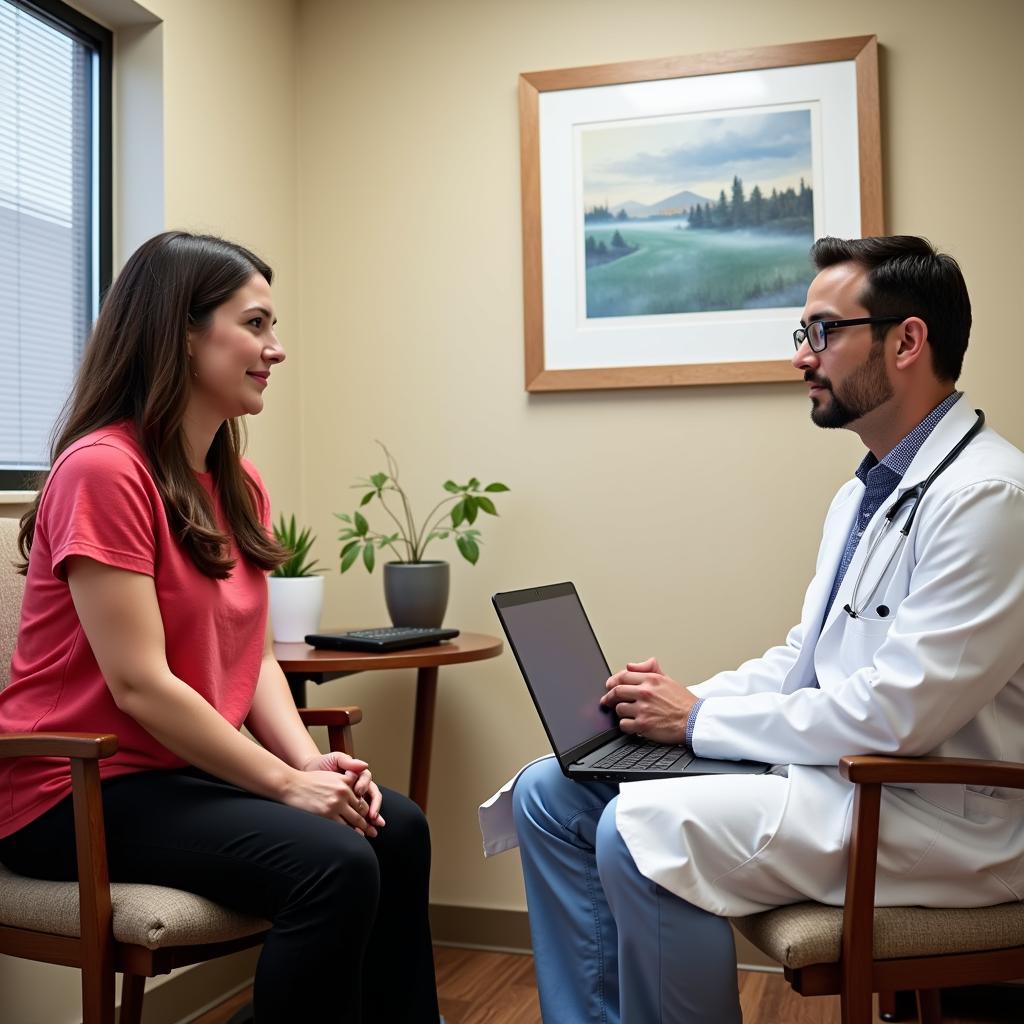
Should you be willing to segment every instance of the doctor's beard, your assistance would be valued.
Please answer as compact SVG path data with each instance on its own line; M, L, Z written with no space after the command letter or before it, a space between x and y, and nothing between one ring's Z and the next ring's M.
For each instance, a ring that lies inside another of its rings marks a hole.
M811 418L816 425L823 428L842 428L859 419L879 406L892 397L893 390L885 368L883 346L874 344L866 361L858 367L836 387L828 378L806 370L804 376L805 381L826 389L830 398L819 399L812 405Z

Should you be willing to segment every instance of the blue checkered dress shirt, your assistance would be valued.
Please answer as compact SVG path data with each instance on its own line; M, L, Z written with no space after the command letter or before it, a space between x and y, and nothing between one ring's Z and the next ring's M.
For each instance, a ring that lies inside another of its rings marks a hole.
M879 508L896 488L923 444L938 423L961 396L962 392L954 391L933 410L880 461L869 451L855 471L856 477L863 483L865 488L858 514L849 534L833 583L822 621L824 623L866 527ZM692 749L692 738L697 716L704 699L700 699L692 708L687 721L685 744Z

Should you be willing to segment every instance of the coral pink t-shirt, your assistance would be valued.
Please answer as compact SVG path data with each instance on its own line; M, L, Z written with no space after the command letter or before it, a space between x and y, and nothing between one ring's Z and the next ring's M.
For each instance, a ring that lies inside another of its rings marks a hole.
M211 579L200 572L174 537L159 493L130 425L124 422L91 433L68 448L54 464L39 505L10 683L0 695L0 733L63 731L116 734L120 746L115 754L99 762L102 779L144 770L181 768L185 763L116 706L80 624L66 579L64 561L76 554L153 578L165 632L166 658L171 671L199 693L234 727L240 726L250 710L262 658L267 614L266 573L243 559L232 542L231 553L237 564L227 580ZM17 831L70 794L70 771L67 759L24 758L0 761L0 839ZM264 526L269 522L269 499L255 468L243 460L243 467L259 486ZM210 474L196 474L213 499L218 524L225 526Z

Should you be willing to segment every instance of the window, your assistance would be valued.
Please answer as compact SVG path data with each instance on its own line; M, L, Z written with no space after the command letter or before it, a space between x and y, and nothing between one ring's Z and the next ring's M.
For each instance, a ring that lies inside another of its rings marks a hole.
M49 464L49 441L52 428L68 395L83 347L111 272L111 144L110 133L111 33L57 0L0 0L0 490L30 489Z

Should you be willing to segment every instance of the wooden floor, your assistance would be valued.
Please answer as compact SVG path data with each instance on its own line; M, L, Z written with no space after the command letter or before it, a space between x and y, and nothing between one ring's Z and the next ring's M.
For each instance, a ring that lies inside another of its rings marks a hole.
M434 947L440 1007L447 1024L541 1024L532 957L446 947ZM832 997L803 998L793 993L780 974L740 971L740 995L744 1024L839 1024L838 998ZM1024 1019L1024 988L1006 987L980 990L949 990L943 994L943 1024L1020 1024ZM195 1020L192 1024L225 1024L238 1009L247 1003L251 993L247 990Z

